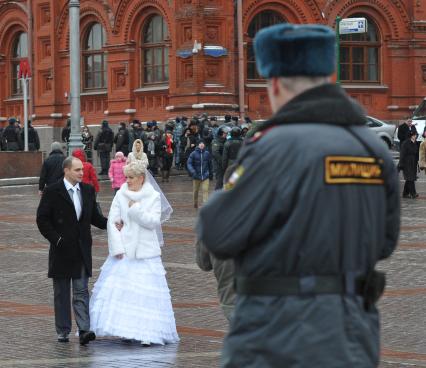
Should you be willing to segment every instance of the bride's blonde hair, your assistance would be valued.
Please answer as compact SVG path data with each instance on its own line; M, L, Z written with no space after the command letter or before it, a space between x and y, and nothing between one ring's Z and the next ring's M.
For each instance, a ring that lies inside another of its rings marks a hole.
M123 170L125 175L127 176L131 175L138 176L144 176L145 178L146 172L146 167L140 161L136 160L137 161L133 161L125 166L124 166Z

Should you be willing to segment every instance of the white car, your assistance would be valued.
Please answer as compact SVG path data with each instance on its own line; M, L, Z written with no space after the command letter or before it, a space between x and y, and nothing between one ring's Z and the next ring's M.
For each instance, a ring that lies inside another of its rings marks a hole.
M370 128L374 130L381 139L385 142L387 146L391 149L393 144L393 138L395 133L396 127L395 125L386 123L376 118L370 117L372 116L367 116L367 118L366 125Z

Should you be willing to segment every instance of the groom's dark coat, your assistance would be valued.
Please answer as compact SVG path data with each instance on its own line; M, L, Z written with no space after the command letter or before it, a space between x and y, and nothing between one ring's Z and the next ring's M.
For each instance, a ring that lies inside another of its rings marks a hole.
M81 271L83 264L85 266L88 276L92 276L92 251L91 224L101 229L106 229L107 224L107 220L99 211L96 204L96 200L94 188L90 185L80 183L82 202L82 212L79 222L77 218L74 205L62 179L56 183L46 188L42 196L37 212L37 225L42 235L50 242L49 257L49 264L48 277L53 278L68 278L72 277L79 278L81 275Z

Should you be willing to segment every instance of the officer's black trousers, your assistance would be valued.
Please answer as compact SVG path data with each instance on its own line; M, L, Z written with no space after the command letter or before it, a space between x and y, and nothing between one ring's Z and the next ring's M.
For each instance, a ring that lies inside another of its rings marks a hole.
M412 196L416 194L415 182L413 181L407 181L409 180L405 181L403 192L403 196Z
M101 167L101 171L103 174L107 174L109 169L110 163L110 152L104 151L100 151L99 156L100 154Z
M216 181L215 190L217 190L222 189L223 185L223 178L224 174L222 168L218 165L216 169Z

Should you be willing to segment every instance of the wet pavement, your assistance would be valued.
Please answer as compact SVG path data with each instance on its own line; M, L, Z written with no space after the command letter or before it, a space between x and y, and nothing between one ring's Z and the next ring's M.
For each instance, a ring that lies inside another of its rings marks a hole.
M163 249L163 261L165 265L181 342L173 345L144 348L137 344L127 344L113 338L100 338L86 347L80 347L77 338L73 336L68 344L57 343L54 327L52 284L46 276L48 246L44 238L39 234L35 221L35 214L39 199L36 186L0 187L0 367L218 367L222 341L227 329L227 323L219 307L216 292L216 284L212 274L200 271L194 261L194 237L193 228L197 211L192 206L192 182L184 175L171 178L171 183L161 184L174 209L173 217L164 227L166 245ZM426 177L423 173L416 185L421 196L416 200L404 199L402 203L402 229L399 247L391 259L381 263L380 267L388 272L388 284L386 293L379 305L382 315L382 368L413 367L426 367L426 333L425 328L426 276ZM107 254L106 232L93 228L94 246L93 250L94 274L91 283L96 279ZM107 182L102 182L99 201L106 215L112 199L112 192Z

